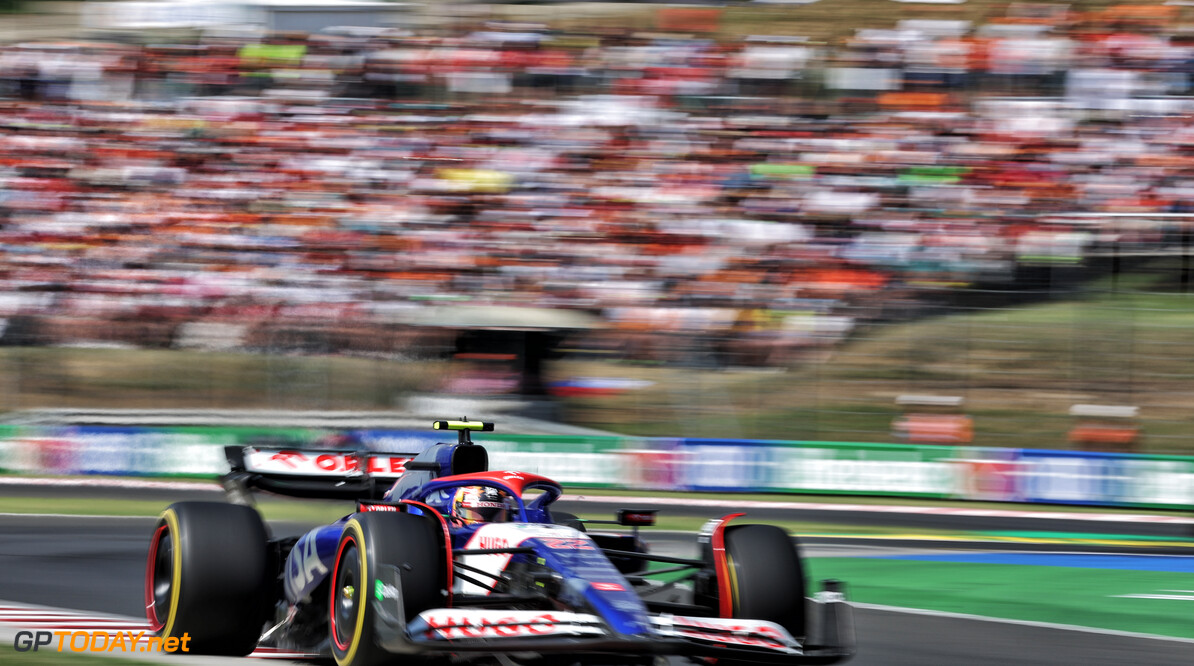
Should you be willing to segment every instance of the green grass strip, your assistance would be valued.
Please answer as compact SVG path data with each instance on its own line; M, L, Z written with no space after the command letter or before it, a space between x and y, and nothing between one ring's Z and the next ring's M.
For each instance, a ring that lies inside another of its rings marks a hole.
M1194 638L1194 623L1190 618L1190 600L1124 598L1117 595L1162 593L1167 590L1191 589L1190 575L1182 573L1071 568L1067 567L960 563L872 558L811 558L807 561L810 579L836 578L847 581L849 598L857 602L978 615L987 617L1066 624L1102 629Z

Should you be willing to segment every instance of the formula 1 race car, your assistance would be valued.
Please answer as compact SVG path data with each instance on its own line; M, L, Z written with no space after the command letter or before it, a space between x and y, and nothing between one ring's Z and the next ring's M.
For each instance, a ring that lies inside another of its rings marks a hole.
M253 489L295 496L354 499L356 510L338 521L291 538L272 538L256 509L240 503L178 502L163 511L149 545L145 594L147 615L154 631L164 637L190 635L191 653L246 655L264 646L333 658L339 666L365 666L422 657L509 664L654 664L660 657L683 657L705 664L829 664L849 658L854 648L850 609L837 581L824 581L822 591L808 599L799 548L783 530L769 525L730 524L741 513L708 522L698 536L699 557L690 559L649 554L637 528L654 523L654 511L621 509L617 521L585 521L550 508L563 489L550 479L530 473L489 471L486 448L472 442L471 432L493 430L491 422L436 421L435 429L457 431L457 442L435 444L414 457L385 453L226 447L232 470L223 480L229 492L248 496ZM609 533L586 531L593 523L616 523L630 529Z

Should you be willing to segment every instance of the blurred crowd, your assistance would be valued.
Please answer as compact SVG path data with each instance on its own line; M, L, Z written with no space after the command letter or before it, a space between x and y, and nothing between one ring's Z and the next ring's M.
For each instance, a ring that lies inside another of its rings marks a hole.
M1106 14L1101 22L1048 12L975 27L948 21L915 22L828 45L765 35L737 41L607 30L565 34L532 26L486 25L451 35L378 30L205 39L196 44L30 43L0 49L0 310L7 344L113 344L398 353L445 344L425 308L455 304L575 309L597 314L605 325L583 343L627 356L662 359L688 357L698 343L728 364L782 364L836 342L862 323L897 316L920 289L984 284L1013 285L1026 263L1072 264L1103 246L1159 247L1181 231L1181 217L1147 217L1193 210L1194 163L1188 94L1194 51L1174 32L1171 11L1150 14ZM1093 213L1131 213L1145 217L1089 217Z

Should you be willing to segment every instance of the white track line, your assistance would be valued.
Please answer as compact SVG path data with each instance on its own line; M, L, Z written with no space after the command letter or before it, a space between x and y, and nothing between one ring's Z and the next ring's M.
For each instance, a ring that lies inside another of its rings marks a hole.
M1153 640L1159 640L1194 644L1194 639L1107 629L1103 629L1074 625L1026 620L1017 620L951 612L888 606L884 605L850 602L851 606L862 609L937 617L981 621L1087 633Z

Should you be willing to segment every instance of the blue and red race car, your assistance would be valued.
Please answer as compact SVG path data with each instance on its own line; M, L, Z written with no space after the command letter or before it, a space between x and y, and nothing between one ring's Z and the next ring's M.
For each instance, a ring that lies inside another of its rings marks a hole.
M384 453L227 447L232 472L223 479L231 493L247 497L253 489L296 496L355 500L356 510L338 521L291 538L272 538L256 509L238 503L182 502L169 506L158 521L149 547L145 594L148 619L159 636L191 636L192 653L245 655L265 645L330 657L340 666L367 666L417 657L527 664L652 664L660 656L685 657L699 663L827 664L847 659L853 652L851 616L838 582L824 580L822 591L808 599L799 547L784 531L774 526L730 523L738 514L709 522L698 536L700 555L692 559L649 554L637 527L654 523L654 511L621 510L616 521L584 521L550 508L563 492L559 483L524 471L489 471L487 450L471 441L471 432L493 430L491 422L438 421L435 429L457 431L457 442L435 444L413 457ZM587 532L593 522L615 522L633 531L618 533Z

